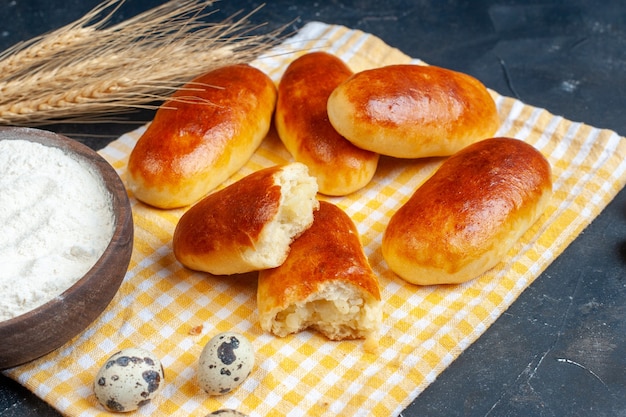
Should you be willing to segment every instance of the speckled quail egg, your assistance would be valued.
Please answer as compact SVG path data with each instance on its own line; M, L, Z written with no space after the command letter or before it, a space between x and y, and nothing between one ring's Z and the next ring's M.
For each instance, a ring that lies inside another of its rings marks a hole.
M220 395L228 393L239 386L250 374L254 365L254 351L252 345L243 335L233 332L225 332L214 336L205 346L200 356L197 373L198 382L201 388L211 395Z
M207 415L206 417L216 416L223 417L247 417L249 416L236 410L230 409L221 409L213 412Z
M115 412L126 412L135 410L151 401L161 389L164 382L164 372L160 360L153 354L147 350L136 348L128 348L120 351L110 357L98 372L94 385L94 392L97 399L107 410Z

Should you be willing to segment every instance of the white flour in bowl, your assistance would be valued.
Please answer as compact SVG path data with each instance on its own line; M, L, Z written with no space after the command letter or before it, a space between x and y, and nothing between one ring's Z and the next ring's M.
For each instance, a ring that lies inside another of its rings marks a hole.
M114 226L111 197L100 178L86 163L72 157L59 149L24 140L1 140L0 145L0 321L10 319L33 309L58 296L84 275L97 261L106 248L112 237Z

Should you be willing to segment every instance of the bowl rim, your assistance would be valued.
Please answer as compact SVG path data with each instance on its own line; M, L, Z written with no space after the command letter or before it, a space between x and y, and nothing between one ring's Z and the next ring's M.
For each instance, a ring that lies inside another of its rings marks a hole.
M100 257L85 274L64 291L43 304L12 318L0 321L0 329L4 332L23 327L44 313L56 308L70 295L91 282L106 263L111 261L113 256L118 254L115 250L121 240L126 241L130 239L130 248L124 260L127 270L132 252L134 228L130 203L126 190L120 177L112 166L96 151L77 141L60 134L44 130L26 127L10 127L0 126L0 141L21 139L61 149L84 162L97 173L107 191L110 195L114 221L114 229L108 244ZM120 274L108 284L116 287L113 296L91 322L95 320L109 304L121 285L126 274ZM24 363L42 356L60 347L73 337L85 330L84 328L57 346L50 345L48 351L16 364Z

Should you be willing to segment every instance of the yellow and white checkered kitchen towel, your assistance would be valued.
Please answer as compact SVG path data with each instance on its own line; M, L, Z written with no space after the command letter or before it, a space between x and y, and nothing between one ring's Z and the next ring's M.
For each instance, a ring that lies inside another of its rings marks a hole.
M305 332L282 339L262 332L256 316L256 274L222 278L185 270L172 255L171 236L183 209L166 211L152 209L132 199L135 228L134 249L128 273L115 299L95 323L60 349L36 361L7 371L11 376L67 416L108 416L95 400L91 387L100 365L117 350L131 346L146 348L160 357L165 369L166 387L157 400L128 416L201 416L220 408L234 408L253 416L344 416L397 415L430 384L455 358L487 329L613 198L626 183L626 140L613 132L577 123L493 92L503 123L497 135L521 138L538 148L552 163L554 179L554 197L544 216L529 230L498 266L476 279L462 285L421 287L407 284L388 270L380 252L381 238L389 217L439 165L442 159L414 160L383 158L373 182L355 195L331 199L351 216L361 233L366 253L380 280L385 313L378 353L366 353L360 341L330 342L313 332ZM277 82L285 68L297 55L312 49L327 50L345 60L354 71L387 64L418 62L371 35L344 27L312 22L270 54L254 62ZM201 391L195 381L196 365L201 350L210 337L222 331L239 331L250 339L256 351L256 366L250 377L234 393L213 398ZM228 183L263 167L290 161L290 156L272 132L249 162ZM127 158L144 127L121 137L100 152L124 178Z

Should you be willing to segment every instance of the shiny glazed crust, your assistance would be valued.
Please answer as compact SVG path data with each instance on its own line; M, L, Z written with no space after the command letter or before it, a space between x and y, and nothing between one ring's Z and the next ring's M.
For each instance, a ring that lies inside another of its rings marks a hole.
M501 123L493 99L483 84L469 75L434 66L412 65L392 65L364 71L354 75L335 89L329 98L327 105L329 120L337 131L356 146L381 154L401 158L415 158L451 155L470 144L493 136Z
M382 244L382 253L391 270L407 281L420 285L459 283L473 279L499 263L519 239L537 220L545 210L552 194L551 167L543 155L530 145L520 140L508 138L491 138L469 146L446 160L432 177L428 179L392 217L384 234Z
M275 125L280 138L295 160L304 163L309 167L311 174L317 178L320 192L327 195L340 196L349 194L368 184L376 171L379 155L375 153L358 148L337 133L328 120L327 109L327 100L333 90L353 73L342 60L331 54L324 52L312 52L297 58L288 66L278 86L278 98L275 116Z
M207 196L184 213L177 224L173 236L173 251L177 260L190 269L221 275L238 274L280 265L287 256L291 242L313 223L313 213L319 206L316 196L317 186L314 178L309 176L305 164L293 163L282 166L276 166L259 170L228 186Z
M228 178L246 163L265 137L270 127L276 100L276 87L268 76L256 68L244 64L222 67L200 76L176 92L157 112L154 119L131 152L128 164L127 185L137 199L159 208L172 208L186 206L197 201Z
M320 208L315 213L315 218L311 227L292 243L290 254L282 265L277 268L259 271L257 298L261 328L281 337L309 328L316 329L332 340L369 338L375 335L382 320L381 300L378 280L364 253L356 227L346 213L338 207L328 202L320 201Z

